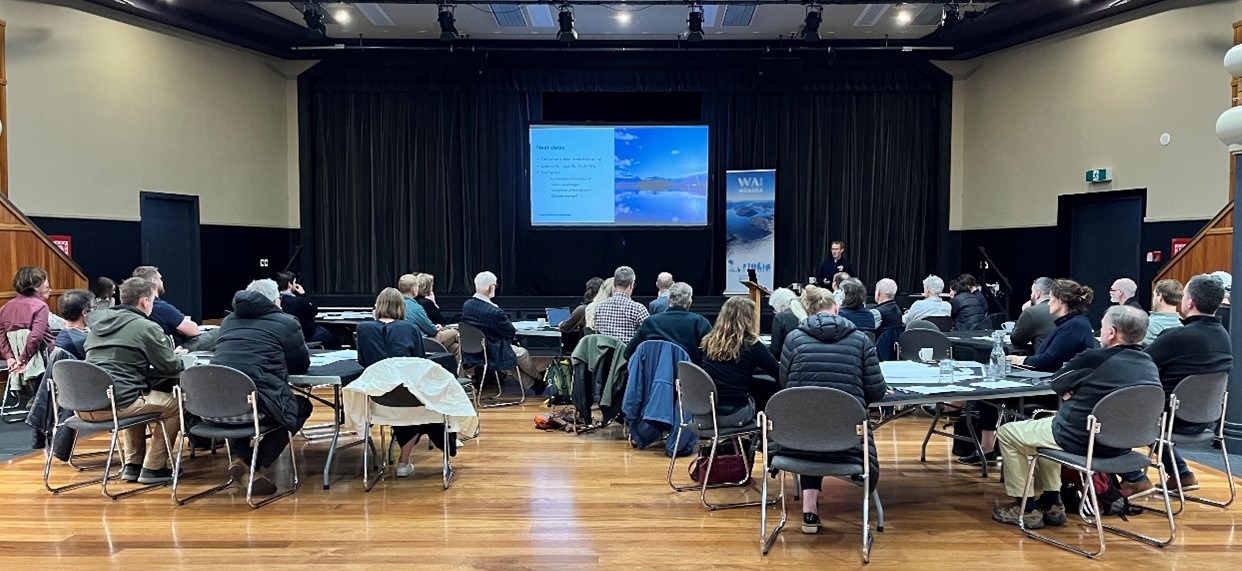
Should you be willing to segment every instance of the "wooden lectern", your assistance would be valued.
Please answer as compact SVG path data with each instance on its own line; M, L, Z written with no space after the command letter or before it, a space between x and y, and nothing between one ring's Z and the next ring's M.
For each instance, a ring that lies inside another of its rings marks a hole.
M760 321L763 296L772 294L770 290L762 285L750 280L742 280L741 283L747 287L749 299L755 304L755 311L754 332L757 336L760 331Z

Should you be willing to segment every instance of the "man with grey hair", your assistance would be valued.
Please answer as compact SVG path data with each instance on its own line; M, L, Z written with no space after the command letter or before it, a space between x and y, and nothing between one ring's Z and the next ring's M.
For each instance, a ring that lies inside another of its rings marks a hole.
M1132 279L1123 277L1115 280L1110 288L1110 301L1116 304L1132 306L1141 310L1143 308L1136 297L1137 291L1137 285Z
M1128 306L1109 307L1103 319L1100 335L1101 348L1084 351L1071 359L1051 379L1051 388L1063 396L1064 401L1054 417L1003 424L997 431L1007 494L1015 499L1014 503L997 506L993 511L993 519L1001 523L1017 525L1020 519L1027 528L1037 529L1047 525L1059 526L1066 524L1065 509L1060 497L1060 467L1050 461L1040 460L1035 467L1035 491L1041 495L1023 502L1024 489L1032 455L1040 448L1058 449L1085 456L1088 444L1087 418L1100 400L1120 389L1138 385L1159 386L1159 373L1151 357L1138 348L1146 332L1148 317L1144 311ZM1099 459L1115 457L1130 452L1095 443L1094 456Z
M881 361L892 360L896 358L894 344L904 328L901 310L895 300L897 285L895 281L889 278L883 278L875 284L874 297L877 304L871 311L875 320L876 325L875 329L877 353Z
M1050 311L1048 303L1054 281L1047 277L1038 277L1032 284L1030 294L1030 300L1023 306L1023 310L1016 323L1011 333L1011 341L1015 348L1022 349L1032 353L1036 350L1046 337L1056 329L1055 320Z
M1224 299L1220 306L1216 311L1215 315L1220 318L1222 325L1227 332L1230 330L1231 300L1231 288L1232 278L1230 273L1223 271L1214 271L1209 275L1222 283L1225 292Z
M311 362L301 326L296 318L282 311L280 291L275 281L268 279L252 281L243 291L236 292L232 302L233 312L223 320L212 364L226 366L244 373L254 382L258 392L260 412L268 419L280 424L283 428L265 436L259 444L254 467L256 473L253 488L254 495L271 495L277 491L275 484L264 472L278 459L288 443L288 432L300 431L313 408L308 398L294 395L289 388L288 375L306 373ZM249 438L239 438L228 442L235 457L229 469L234 481L244 483L249 475L253 452ZM210 424L223 423L204 418Z
M656 284L658 291L658 297L648 304L650 315L655 315L667 309L670 305L668 300L669 290L674 283L674 279L672 274L668 272L660 272L657 277Z
M924 298L915 302L903 316L903 324L908 324L912 321L929 317L947 317L951 315L952 307L950 303L941 299L940 296L944 288L944 280L936 275L930 275L922 281Z
M619 266L614 273L613 296L599 303L595 310L595 329L597 333L610 335L627 343L632 339L641 323L648 318L650 314L647 307L632 300L631 296L634 288L636 277L633 269L628 266Z
M629 359L642 342L650 340L660 340L672 342L680 346L689 354L692 361L697 364L701 363L700 345L702 340L712 329L711 323L701 315L688 311L692 303L693 290L691 286L683 282L678 282L670 285L667 310L652 316L644 320L628 343L624 353L625 358Z
M497 276L488 270L475 275L476 294L464 303L461 322L475 327L484 333L487 345L487 368L498 375L517 367L523 389L535 389L537 393L543 390L543 376L525 348L516 344L516 331L505 311L497 306L493 300L498 286ZM475 368L476 374L482 373L483 354L479 352L469 352L472 348L462 347L462 368ZM476 386L481 387L484 380L476 377Z

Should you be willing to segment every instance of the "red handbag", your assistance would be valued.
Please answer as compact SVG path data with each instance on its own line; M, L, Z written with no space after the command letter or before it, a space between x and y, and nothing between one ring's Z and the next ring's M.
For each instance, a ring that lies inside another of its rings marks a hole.
M717 453L711 467L709 485L728 484L736 483L741 484L749 481L750 475L745 457L733 446L726 444L720 444L717 449ZM706 471L711 451L711 445L700 446L698 453L689 466L689 477L696 482L701 482L701 473Z

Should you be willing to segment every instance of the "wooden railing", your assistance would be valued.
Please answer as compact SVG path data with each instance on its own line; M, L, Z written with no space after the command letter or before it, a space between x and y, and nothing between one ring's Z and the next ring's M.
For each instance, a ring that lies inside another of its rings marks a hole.
M83 289L87 287L87 278L78 265L58 247L5 197L0 194L0 305L18 295L13 291L11 278L21 266L33 266L42 268L48 273L52 294L48 301L52 311L56 312L56 302L59 296L69 289Z
M1230 201L1178 254L1174 256L1163 266L1153 282L1153 288L1157 281L1165 279L1175 279L1184 284L1194 275L1222 270L1232 273L1231 262L1233 231L1234 201Z

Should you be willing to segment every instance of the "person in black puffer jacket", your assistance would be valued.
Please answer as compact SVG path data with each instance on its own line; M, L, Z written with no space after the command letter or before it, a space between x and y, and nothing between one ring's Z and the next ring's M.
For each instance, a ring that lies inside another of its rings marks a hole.
M986 306L981 296L972 293L970 283L954 280L950 285L950 298L951 314L954 319L952 331L975 331L980 329L986 317Z
M848 320L840 317L832 293L826 289L808 286L801 297L809 316L784 341L780 365L780 383L787 388L810 386L839 389L855 397L865 406L882 399L887 391L874 344ZM823 477L802 476L803 502L803 533L815 533L818 529L817 501ZM792 450L776 450L769 453L821 461L860 460L864 451L858 449L844 453L827 454L803 452ZM870 466L870 486L874 490L879 475L878 458L873 440L867 453Z

